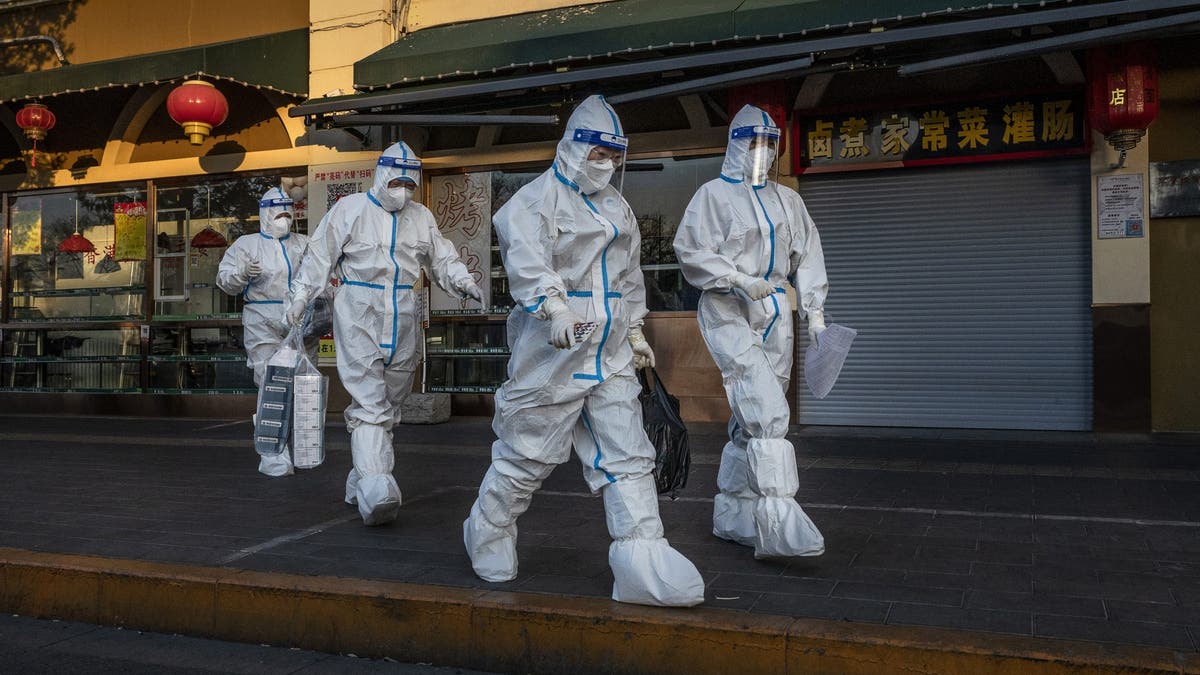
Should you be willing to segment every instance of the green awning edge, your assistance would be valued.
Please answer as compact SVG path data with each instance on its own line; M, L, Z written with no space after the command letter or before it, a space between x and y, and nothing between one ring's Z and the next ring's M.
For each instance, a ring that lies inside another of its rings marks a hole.
M991 4L976 0L758 0L617 0L609 2L452 24L416 31L357 62L354 67L355 88L361 91L424 84L455 77L503 75L521 67L579 63L591 57L621 53L634 54L706 44L727 46L752 44L757 36L772 38L818 34L822 31L876 23L883 27L902 18L934 20L970 11L998 13L1013 11L1013 5L1043 7L1041 0L1021 0ZM1066 4L1066 0L1047 0L1045 8Z
M444 76L493 74L493 69L507 70L528 64L538 65L611 52L639 51L653 45L704 43L729 37L733 30L733 12L743 0L622 0L458 23L416 31L354 64L354 88L364 91L400 84L415 84Z
M303 99L308 93L308 28L206 45L11 75L0 77L0 102L45 98L68 93L176 80L198 75L236 82L258 88L268 89Z

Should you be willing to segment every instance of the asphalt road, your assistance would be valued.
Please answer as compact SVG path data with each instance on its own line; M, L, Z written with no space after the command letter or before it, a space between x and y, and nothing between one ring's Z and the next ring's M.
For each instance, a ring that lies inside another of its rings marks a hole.
M487 675L476 671L353 657L264 645L257 645L122 629L73 622L41 620L8 614L0 615L0 673L19 673L23 675L59 675L66 672L75 675L119 674L124 675L194 675L215 673L345 675L373 674L418 675Z

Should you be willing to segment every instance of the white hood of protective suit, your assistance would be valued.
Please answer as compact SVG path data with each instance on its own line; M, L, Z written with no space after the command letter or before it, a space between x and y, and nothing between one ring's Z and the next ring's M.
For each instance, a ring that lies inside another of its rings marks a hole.
M751 140L749 137L737 138L732 137L734 130L742 127L763 126L773 127L777 126L770 116L760 108L747 104L733 118L730 123L727 148L721 171L721 175L730 180L737 182L745 180L745 168Z
M273 239L288 238L294 218L293 201L280 187L270 189L261 196L259 207L260 234ZM285 226L283 220L277 222L276 218L283 213L289 214Z
M402 209L406 203L398 201L388 194L388 184L391 180L402 177L412 180L418 189L421 183L421 160L407 144L401 141L387 148L382 154L377 163L373 185L368 192L386 211L395 212Z
M564 134L557 147L554 168L584 194L591 195L601 190L608 184L608 180L597 181L598 176L595 170L589 171L587 157L596 145L575 140L576 133L580 131L593 131L620 137L624 135L622 126L613 108L600 95L593 95L584 100L575 110L568 120Z

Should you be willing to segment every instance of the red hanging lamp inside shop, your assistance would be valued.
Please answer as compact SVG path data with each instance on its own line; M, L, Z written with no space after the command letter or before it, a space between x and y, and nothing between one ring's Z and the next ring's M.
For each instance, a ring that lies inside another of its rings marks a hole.
M190 244L191 248L216 248L225 247L229 245L227 238L209 224L192 238ZM211 188L207 192L207 202L208 212L211 216L212 211L211 202Z
M1126 43L1094 48L1088 53L1089 75L1089 114L1092 128L1102 133L1109 144L1121 153L1118 167L1123 166L1127 151L1136 146L1158 114L1158 77L1155 48L1149 43Z
M214 248L227 247L229 244L227 238L218 231L210 226L207 226L194 236L191 241L191 248Z
M79 233L78 206L78 199L75 202L75 232L60 243L57 250L64 253L96 253L95 244Z
M48 131L54 127L56 122L56 117L45 105L38 102L32 102L25 105L15 116L16 123L33 143L33 151L31 155L31 167L36 167L37 142L45 138Z
M170 116L176 123L182 126L192 145L201 145L214 128L224 122L229 112L228 102L222 93L210 83L200 80L188 80L170 92L167 101L167 109Z

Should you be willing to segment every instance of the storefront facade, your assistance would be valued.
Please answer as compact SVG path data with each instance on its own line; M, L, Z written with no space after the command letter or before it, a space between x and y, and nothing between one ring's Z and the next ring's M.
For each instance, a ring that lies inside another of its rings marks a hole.
M214 134L197 156L160 108L173 83L141 83L103 136L120 138L65 152L55 129L49 133L53 169L6 168L3 334L0 397L19 410L54 404L92 413L136 408L202 414L240 413L253 385L238 353L240 301L212 288L219 245L256 226L255 197L285 179L305 195L303 232L341 195L368 186L377 152L402 136L426 161L425 201L490 293L486 314L431 291L423 389L452 395L457 414L487 414L508 358L503 319L510 303L490 217L515 190L547 168L570 108L590 92L609 95L632 139L623 192L638 217L651 313L647 326L666 382L691 420L724 420L729 413L720 379L695 325L696 292L682 279L670 244L692 193L719 172L729 117L746 100L765 106L789 132L779 181L800 190L822 234L831 284L828 314L861 332L837 388L817 401L803 387L801 329L792 391L795 421L806 424L1089 430L1200 428L1183 378L1200 370L1187 347L1191 297L1184 293L1196 215L1186 206L1152 218L1152 162L1174 181L1197 154L1183 112L1195 110L1195 61L1178 19L1188 2L1132 10L1129 2L1051 3L957 10L912 0L886 16L851 16L837 3L670 3L618 0L598 3L529 2L503 16L470 1L440 15L430 2L374 3L334 10L313 5L291 30L306 29L307 91L287 91L275 79L243 70L215 83L244 117ZM1162 93L1160 118L1117 170L1115 152L1087 124L1087 51L1145 35L1154 26ZM1099 176L1144 175L1145 220L1139 236L1100 238L1097 199ZM86 108L112 89L43 97L42 101ZM97 253L60 251L77 229ZM121 234L140 229L143 251L133 256ZM463 115L506 115L495 123L448 118ZM12 97L10 116L32 97ZM0 154L25 158L30 149L17 147Z

